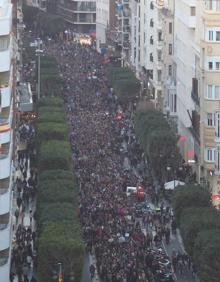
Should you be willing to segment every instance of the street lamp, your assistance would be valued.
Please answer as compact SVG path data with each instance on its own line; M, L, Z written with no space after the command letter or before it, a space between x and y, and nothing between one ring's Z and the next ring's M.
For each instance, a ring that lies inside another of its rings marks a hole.
M37 91L37 97L39 101L40 97L40 85L41 81L40 80L40 69L41 57L43 53L43 49L42 51L41 46L42 41L41 41L39 37L37 40L37 48L35 52L36 52L36 56L38 57L38 76Z

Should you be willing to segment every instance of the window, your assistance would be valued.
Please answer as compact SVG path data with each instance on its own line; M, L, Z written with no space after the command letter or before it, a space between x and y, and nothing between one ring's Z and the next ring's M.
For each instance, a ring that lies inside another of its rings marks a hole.
M216 31L216 41L220 41L220 31Z
M152 9L154 9L154 5L152 0L150 3L150 9L154 10Z
M161 70L158 70L157 73L158 82L161 82L162 77L162 73Z
M216 0L216 11L220 11L220 0Z
M169 65L168 68L168 72L169 76L172 76L172 65Z
M211 70L213 69L213 62L208 62L208 69Z
M213 162L215 158L213 157L215 157L214 154L215 156L214 152L214 148L205 148L205 160L208 162Z
M158 61L161 61L162 57L162 51L160 49L158 52Z
M208 85L207 88L207 97L208 99L212 99L213 95L212 97L212 85Z
M169 44L169 55L172 55L172 44Z
M175 113L177 110L177 99L176 94L170 93L168 93L168 103L170 111L171 112Z
M216 171L218 171L219 173L220 169L220 146L217 146L216 153L216 165L215 163L216 167Z
M195 16L196 14L196 7L190 7L190 14L191 16Z
M213 8L213 0L208 0L208 9L212 10Z
M162 41L162 32L158 32L158 41Z
M4 51L7 50L9 44L9 40L10 40L9 36L0 36L0 51Z
M153 19L151 17L150 23L150 27L153 27L154 25Z
M154 54L150 53L150 61L153 62L153 55Z
M215 65L216 70L220 70L220 62L216 62Z
M216 112L215 115L215 136L218 138L220 138L220 112Z
M213 115L212 113L207 113L207 125L210 126L214 126L214 122Z
M214 90L215 92L215 98L216 100L220 100L220 86L215 86Z
M172 22L169 22L169 34L172 34Z
M209 41L213 41L213 31L211 30L209 30Z

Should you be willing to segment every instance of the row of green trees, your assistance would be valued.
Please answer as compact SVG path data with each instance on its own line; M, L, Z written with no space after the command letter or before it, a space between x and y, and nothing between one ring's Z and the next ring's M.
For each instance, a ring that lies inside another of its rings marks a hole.
M113 67L112 66L107 68L107 77L109 82L114 89L118 97L120 103L127 105L130 102L134 101L139 94L140 92L140 82L135 76L134 72L130 69L129 68Z
M62 87L63 80L62 79L59 74L59 69L58 71L57 63L55 58L50 56L43 56L41 59L41 72L40 70L41 78L41 95L44 96L58 96Z
M38 9L38 8L30 6L24 3L22 8L24 19L24 21L28 29L35 30L33 31L37 30L40 35L43 36L48 36L53 37L58 34L57 33L65 31L64 30L65 24L63 18L57 15L52 14L47 12L43 12Z
M177 149L177 144L178 138L171 129L167 121L164 117L162 113L156 110L151 110L147 109L137 111L135 115L135 132L147 157L149 160L156 175L159 177L163 178L166 174L167 167L170 166L174 168L179 166L180 161L180 157L179 153Z
M77 185L72 170L71 151L68 139L68 130L65 118L63 101L59 98L44 98L39 101L38 107L37 134L36 143L38 154L38 167L39 171L38 184L37 213L38 233L39 231L38 242L38 267L37 271L38 281L45 282L53 281L53 272L58 270L57 263L62 263L64 279L64 281L69 281L74 274L75 281L80 281L81 277L84 255L84 246L82 238L81 228L77 214Z
M178 225L180 228L186 250L192 258L198 269L198 274L201 281L206 282L215 282L219 281L220 273L220 215L218 211L211 206L210 193L205 189L199 186L192 185L190 186L182 186L176 190L173 199L173 205Z

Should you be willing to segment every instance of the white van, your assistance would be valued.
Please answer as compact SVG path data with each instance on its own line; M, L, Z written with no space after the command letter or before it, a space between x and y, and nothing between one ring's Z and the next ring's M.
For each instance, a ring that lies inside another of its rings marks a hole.
M137 193L137 187L128 187L127 186L126 191L127 196L131 196L133 194Z

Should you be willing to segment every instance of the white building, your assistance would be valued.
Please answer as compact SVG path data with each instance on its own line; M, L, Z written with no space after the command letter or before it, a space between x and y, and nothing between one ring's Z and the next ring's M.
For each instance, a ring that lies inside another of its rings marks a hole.
M107 28L109 24L110 17L109 12L110 14L110 0L97 0L96 3L96 42L97 50L100 51L100 48L101 44L105 44L106 42L106 34Z
M74 28L76 32L88 33L95 32L96 26L96 1L92 0L85 0L87 1L82 0L78 1L78 0L71 1L69 0L65 1L63 0L59 0L57 10L58 8L58 14L64 18L64 20L71 24L72 24L73 29Z
M0 0L0 281L9 282L10 262L10 254L11 232L11 186L12 148L13 144L11 125L12 127L13 105L12 85L13 83L13 64L12 60L13 52L12 19L12 3L8 0Z
M172 45L172 36L165 36L165 34L168 30L169 24L167 20L167 12L173 1L158 1L160 0L152 1L141 0L139 1L132 0L131 5L131 59L130 57L131 63L135 68L137 75L144 83L144 88L148 88L148 92L154 101L156 106L161 108L163 102L162 98L163 84L164 79L167 75L168 68L171 72L171 67L168 66L171 59L173 50Z

